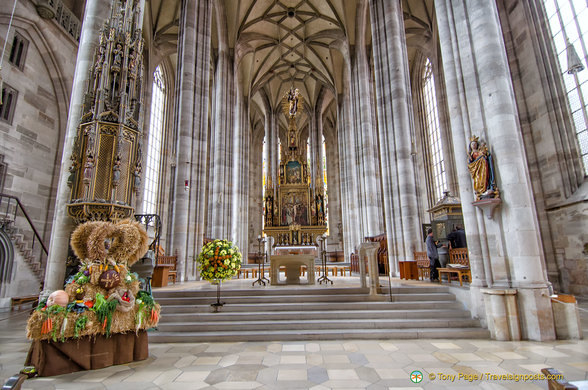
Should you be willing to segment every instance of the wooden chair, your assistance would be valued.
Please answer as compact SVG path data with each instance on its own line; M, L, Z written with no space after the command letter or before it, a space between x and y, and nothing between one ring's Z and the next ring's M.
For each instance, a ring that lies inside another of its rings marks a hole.
M418 274L419 280L428 280L430 277L430 261L425 251L422 252L418 251L414 251L413 253L415 261L417 262Z
M172 281L175 285L177 275L177 271L176 267L177 261L177 255L173 255L175 256L159 256L158 261L158 265L169 265L168 274L168 281Z
M463 283L463 279L465 276L470 283L472 279L471 274L468 252L467 248L459 248L455 249L449 249L449 261L446 267L442 268L438 268L440 282L442 282L442 275L446 273L448 282L449 284L451 281L450 277L454 274L456 275L462 287ZM453 268L452 265L456 265Z
M583 389L588 387L588 381L585 380L568 382L565 378L563 374L557 370L553 368L544 368L540 370L545 376L547 381L549 390L572 390Z

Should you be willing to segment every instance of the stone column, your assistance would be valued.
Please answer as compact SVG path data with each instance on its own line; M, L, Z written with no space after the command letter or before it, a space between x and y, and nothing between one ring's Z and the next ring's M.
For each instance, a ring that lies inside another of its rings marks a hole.
M413 259L413 252L421 243L414 165L411 153L411 134L414 134L412 103L403 17L403 13L400 0L372 0L370 3L375 77L376 83L376 108L378 119L378 131L380 143L380 155L382 159L382 177L384 200L385 227L389 246L390 269L392 274L398 275L398 261Z
M176 122L178 135L177 144L178 155L177 160L174 217L172 250L178 254L178 269L180 280L197 279L197 273L192 257L197 256L203 241L206 210L206 202L207 175L206 170L208 135L208 114L209 92L211 24L212 0L188 0L183 3L180 26L178 63L179 93ZM186 180L190 190L184 190Z
M516 287L522 335L523 339L550 340L555 338L553 318L544 261L542 254L539 229L527 166L508 62L498 15L495 3L482 0L444 0L436 2L440 43L447 87L456 163L465 223L470 247L471 267L475 278L485 277L492 287ZM465 152L471 135L477 135L487 142L493 155L498 186L501 192L502 204L492 220L486 218L480 210L475 210L468 200L473 198L471 179L465 165L466 157ZM480 285L480 281L473 284L474 289Z
M235 101L234 88L233 59L224 43L219 48L217 69L215 79L215 94L216 98L214 116L212 154L212 171L211 184L213 188L211 203L212 211L212 238L227 239L231 236L231 208L232 196L234 189L232 179L233 163L233 128Z
M353 128L361 153L357 154L357 159L360 188L360 194L362 203L361 210L361 216L364 222L364 228L361 233L361 237L372 236L383 233L384 228L382 223L381 192L378 173L380 166L375 128L375 119L372 114L374 105L371 73L368 64L368 58L367 45L365 39L366 34L369 5L367 1L359 1L357 7L356 38L355 51L351 71L352 88L351 92L353 107Z
M263 139L264 131L259 129L260 125L257 125L252 133L249 160L249 170L248 175L250 196L249 199L249 225L248 229L249 235L249 247L248 252L258 252L256 237L262 233L262 211L263 207L262 190L262 161ZM246 248L241 248L243 254L245 254Z
M357 169L357 148L355 140L353 137L351 114L350 110L351 106L349 90L343 92L343 100L340 107L339 124L339 152L341 168L341 188L343 216L343 233L345 258L349 259L350 254L355 252L362 240L363 222L360 215L359 183Z
M341 204L340 177L341 173L339 169L340 165L339 156L337 145L337 137L335 129L331 129L325 133L327 170L328 196L328 215L329 221L330 241L333 247L327 250L341 250L343 247L343 232L341 214Z
M245 258L247 258L248 244L248 227L249 197L249 161L250 139L251 130L248 119L249 115L247 98L241 93L240 83L236 83L235 122L233 133L233 141L232 180L233 188L231 206L231 223L232 221L230 239L234 242L241 251Z
M66 207L69 201L71 192L67 184L69 173L68 169L71 164L70 157L74 149L74 144L83 104L83 98L88 80L90 67L93 63L93 56L98 43L99 31L109 14L109 7L104 5L102 0L88 0L86 4L80 37L67 124L58 185L56 196L54 217L53 221L44 282L44 291L49 292L63 288L70 235L74 227L73 221L68 215Z

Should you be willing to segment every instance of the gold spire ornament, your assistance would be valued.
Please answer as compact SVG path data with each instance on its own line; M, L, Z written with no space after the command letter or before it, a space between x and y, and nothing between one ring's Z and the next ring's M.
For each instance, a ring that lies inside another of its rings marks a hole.
M130 217L134 211L133 205L141 185L142 160L141 143L143 136L143 78L144 73L142 32L139 23L141 11L138 0L113 0L110 15L101 30L93 61L89 67L89 79L83 101L83 109L72 155L68 184L71 188L71 199L68 205L68 214L78 223L90 220L116 220Z

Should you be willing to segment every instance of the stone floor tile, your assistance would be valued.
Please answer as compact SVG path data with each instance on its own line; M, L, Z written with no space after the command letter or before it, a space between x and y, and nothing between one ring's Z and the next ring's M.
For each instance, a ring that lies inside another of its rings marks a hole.
M322 384L325 386L330 388L334 390L337 389L344 389L348 390L353 389L365 389L369 384L369 382L362 381L358 380L332 380L332 379Z
M580 369L588 373L588 361L584 361L582 362L572 362L566 363L569 365Z
M181 373L175 378L174 382L203 382L209 377L210 373L210 371L187 371Z
M306 356L287 355L285 356L281 356L280 360L280 364L306 364Z
M180 369L192 365L198 358L197 356L191 355L187 355L189 356L184 356L178 359L173 365L175 367Z
M127 383L134 382L151 382L160 375L162 374L162 371L148 370L136 370L133 374L125 378L123 382Z
M272 343L267 346L267 351L273 353L278 353L282 351L282 344L280 343Z
M408 373L402 369L392 368L375 368L375 370L381 379L404 379L408 378L409 374L410 373Z
M235 354L231 354L229 355L223 356L218 363L218 366L222 367L226 367L231 366L237 363L239 356L240 355Z
M359 349L356 343L344 343L343 345L343 349L347 352L357 352Z
M344 369L327 369L327 373L330 380L334 380L338 381L345 380L351 380L351 381L359 379L358 375L354 370Z
M446 363L456 364L460 360L448 353L440 352L435 352L431 355L433 356L439 361Z
M319 384L325 382L329 380L328 374L326 369L322 367L312 367L307 370L307 380L313 383L315 383Z
M215 385L215 388L220 389L232 390L251 389L256 389L256 388L261 386L261 383L254 381L246 382L248 381L242 382L232 381L230 382L222 382Z
M174 382L182 373L182 371L178 369L172 369L165 371L160 375L153 381L154 384L159 386Z
M394 344L385 342L386 343L381 343L379 344L382 349L386 351L398 351L398 347Z
M304 352L305 350L305 345L303 344L284 344L282 347L282 352Z
M279 369L276 381L298 381L302 380L307 381L307 369Z
M546 364L542 363L544 364L519 364L518 366L534 373L541 373L541 369L546 367Z
M324 363L323 356L318 354L308 354L310 355L306 355L307 364L310 365L319 366L323 364Z
M514 352L508 351L493 351L492 353L501 359L506 360L511 360L526 359L526 357Z
M325 356L324 357L323 359L325 364L331 364L350 363L349 357L347 355L335 354L330 354Z
M458 349L462 349L462 348L454 343L450 342L431 342L431 345L439 349L445 350L447 349L451 350Z
M344 351L343 345L339 343L333 342L326 342L321 344L321 351Z
M429 354L407 354L408 357L416 363L423 362L428 362L437 361L437 360L433 355Z
M459 361L465 361L469 362L476 361L484 361L484 359L476 354L474 353L460 353L450 352L452 353L448 353Z
M306 343L305 350L307 352L319 352L320 350L320 344L316 343L308 343L307 345Z

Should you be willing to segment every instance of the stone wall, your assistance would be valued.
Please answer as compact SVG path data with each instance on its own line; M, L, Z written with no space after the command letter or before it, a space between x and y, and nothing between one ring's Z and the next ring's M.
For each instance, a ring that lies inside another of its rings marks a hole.
M54 201L61 158L63 141L78 44L51 20L40 19L31 1L18 2L8 40L2 75L5 83L18 91L15 111L12 123L0 122L0 154L4 155L4 161L8 168L3 192L19 197L41 235L48 243L53 213ZM18 31L29 42L23 70L11 65L8 60L14 35L14 31ZM11 9L5 8L0 11L0 45L4 45Z
M502 26L518 108L528 167L531 176L537 216L540 226L543 254L549 280L556 291L588 296L588 271L586 265L588 254L584 247L588 242L588 220L587 216L588 184L585 179L582 165L577 156L577 142L560 73L553 49L549 30L540 5L521 1L499 1L499 7ZM562 77L573 77L566 74Z

